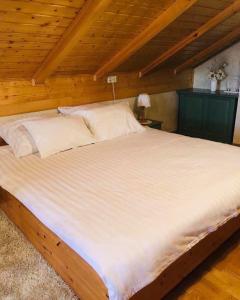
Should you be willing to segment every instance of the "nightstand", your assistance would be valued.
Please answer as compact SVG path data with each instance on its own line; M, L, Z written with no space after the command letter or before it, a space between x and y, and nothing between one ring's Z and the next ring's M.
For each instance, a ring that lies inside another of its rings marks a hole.
M162 128L163 121L154 120L150 120L153 122L151 124L147 125L148 127L156 129L161 130Z

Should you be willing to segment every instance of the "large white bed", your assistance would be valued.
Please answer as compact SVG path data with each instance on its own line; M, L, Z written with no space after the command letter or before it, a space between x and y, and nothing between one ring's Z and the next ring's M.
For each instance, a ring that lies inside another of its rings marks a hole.
M125 300L156 279L163 270L207 235L232 218L238 216L240 207L240 148L232 146L186 137L157 130L149 129L144 132L130 135L78 148L42 159L36 154L19 159L15 158L8 145L0 147L0 186L19 200L48 228L58 236L92 266L102 279L108 290L110 300Z

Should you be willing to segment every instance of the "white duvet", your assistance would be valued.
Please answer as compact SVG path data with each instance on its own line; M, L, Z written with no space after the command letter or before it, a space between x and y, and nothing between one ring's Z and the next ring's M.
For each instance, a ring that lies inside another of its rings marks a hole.
M175 135L156 130L146 130L146 132L135 134L64 152L46 159L40 159L36 154L20 159L14 157L8 146L0 147L0 185L17 198L38 218L88 262L102 278L108 289L110 300L125 300L151 282L173 261L212 230L232 217L237 215L240 204L240 149L232 146Z

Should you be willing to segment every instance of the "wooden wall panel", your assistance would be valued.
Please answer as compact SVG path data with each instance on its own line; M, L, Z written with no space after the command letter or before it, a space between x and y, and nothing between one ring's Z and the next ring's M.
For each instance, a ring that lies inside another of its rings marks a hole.
M112 86L106 83L106 78L94 82L92 75L77 75L69 77L53 77L47 80L45 84L32 86L30 81L23 80L15 81L0 81L0 116L16 114L26 112L36 111L55 108L61 105L74 105L108 100L112 100ZM146 92L150 94L172 91L179 89L192 87L192 70L187 70L179 75L174 75L173 70L163 70L139 80L137 73L123 74L119 74L118 81L116 85L116 97L119 99L137 96L140 92Z
M214 17L227 7L232 4L233 0L224 0L220 1L216 0L199 0L195 5L190 8L187 12L183 14L167 27L148 43L143 47L134 55L115 70L119 72L123 71L126 72L130 72L136 70L140 70L149 64L162 54L169 50L172 47L182 40L191 33L196 30L205 23ZM207 39L204 39L204 45L199 45L195 48L196 52L201 50L201 46L207 47L211 44L211 40ZM172 66L177 65L185 60L185 58L179 58L175 62L171 61ZM225 32L227 34L233 29L233 25L230 29L229 27ZM218 37L218 30L215 30L215 41ZM191 51L190 55L194 55ZM233 15L229 20L233 18L234 19ZM192 43L188 46L191 47ZM204 37L207 35L205 33ZM175 58L176 54L173 58ZM163 67L165 66L163 63ZM239 25L239 18L238 23Z
M0 0L0 81L5 79L30 80L67 30L76 17L91 0ZM78 74L95 74L98 69L130 42L152 23L159 15L176 2L176 0L110 0L109 3L100 15L91 21L86 32L76 39L78 43L58 66L53 75L62 76ZM137 72L192 32L208 21L234 2L238 3L240 0L198 0L195 4L140 49L113 71L120 72ZM228 18L225 22L184 49L184 53L177 53L175 57L169 59L161 68L176 67L198 51L209 46L219 38L229 33L239 25L239 13Z
M11 78L30 79L48 53L55 45L62 35L72 22L77 14L85 4L85 0L44 0L38 1L34 0L29 1L23 0L0 0L0 78Z

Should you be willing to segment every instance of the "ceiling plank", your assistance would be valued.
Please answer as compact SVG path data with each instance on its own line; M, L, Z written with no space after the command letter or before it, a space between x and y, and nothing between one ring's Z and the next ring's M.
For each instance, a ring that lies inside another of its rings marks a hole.
M130 42L98 69L94 76L95 79L99 78L112 71L125 61L138 50L142 47L154 37L158 34L188 9L198 1L196 0L177 0L171 5L163 12L138 35L134 38Z
M139 73L139 77L141 77L147 74L161 64L181 50L192 42L200 37L207 32L215 27L229 17L236 13L240 10L240 0L235 0L233 3L214 17L212 18L198 29L192 33L162 54L156 59L148 65L142 69Z
M69 53L78 43L80 39L89 29L92 24L103 12L111 2L113 0L87 0L87 1L83 8L79 12L74 20L64 33L63 35L38 69L33 76L33 81L36 83L41 83L54 72L64 59Z
M226 48L234 42L239 38L240 38L240 27L237 27L237 28L213 44L209 47L198 53L180 65L176 67L174 71L175 73L176 74L181 72L186 69L190 67L195 67L200 64L207 60L207 59L221 51Z

